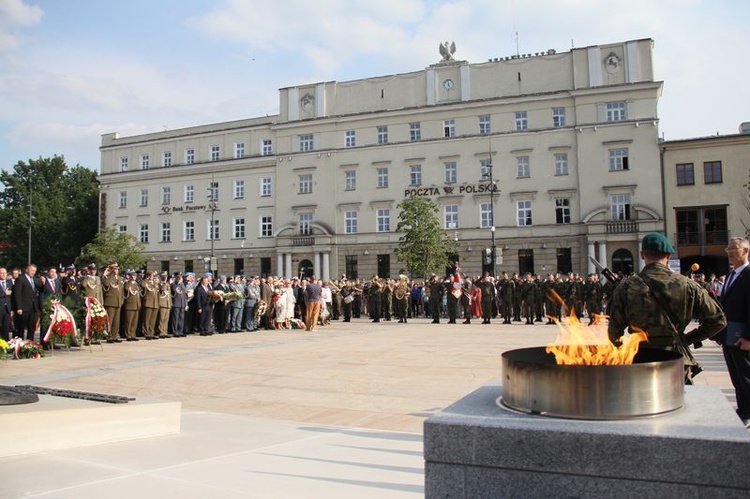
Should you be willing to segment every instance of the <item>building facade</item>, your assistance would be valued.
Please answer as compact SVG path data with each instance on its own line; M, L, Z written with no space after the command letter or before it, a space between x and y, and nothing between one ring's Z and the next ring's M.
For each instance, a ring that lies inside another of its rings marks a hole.
M593 272L590 255L617 270L637 270L639 241L648 232L664 230L657 105L663 83L653 80L651 39L573 49L566 53L546 52L473 63L448 59L416 72L345 82L325 82L280 89L279 115L127 137L107 133L102 139L102 223L132 233L145 244L150 268L174 271L213 269L223 273L337 276L394 276L404 269L395 257L399 203L410 196L425 196L437 202L444 231L458 242L460 266L468 274L487 270L482 257L494 233L497 246L496 272Z
M697 262L704 273L719 275L727 274L728 262L724 249L731 237L747 237L750 224L750 208L747 185L750 178L750 129L746 133L661 142L665 185L666 223L667 233L675 244L683 272Z

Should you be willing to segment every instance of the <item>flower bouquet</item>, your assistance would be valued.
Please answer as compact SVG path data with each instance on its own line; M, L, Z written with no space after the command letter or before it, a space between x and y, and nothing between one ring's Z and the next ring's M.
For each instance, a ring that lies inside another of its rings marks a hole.
M85 337L89 340L99 340L106 339L109 334L109 320L107 312L97 299L92 296L87 296L85 300L87 308L87 312L85 320Z
M305 324L302 320L294 318L290 318L291 329L295 329L302 330L306 329L306 325Z
M223 301L224 300L225 292L220 290L213 290L209 292L207 296L209 303L218 303Z
M58 301L52 301L53 310L51 318L51 323L44 337L44 342L59 343L63 343L68 348L75 342L77 334L77 328L73 317L70 311Z
M44 356L43 346L31 340L24 340L18 337L14 337L8 345L8 351L10 351L15 359L39 358Z
M241 300L244 299L244 295L240 292L232 291L233 292L228 292L224 294L223 298L226 303L237 300Z
M4 339L0 338L0 359L5 359L5 358L9 352L10 347L9 346L8 341L7 343Z
M254 315L255 320L259 320L258 319L266 314L268 306L266 302L264 300L260 300L257 304Z

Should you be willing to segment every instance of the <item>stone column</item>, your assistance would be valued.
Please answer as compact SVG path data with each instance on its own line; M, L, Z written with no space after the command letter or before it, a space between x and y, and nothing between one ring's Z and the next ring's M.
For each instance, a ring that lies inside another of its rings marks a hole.
M596 258L595 251L595 246L594 242L589 242L588 245L588 256ZM590 258L587 259L588 263L588 274L596 273L597 271L593 263Z
M285 253L285 277L290 278L294 276L295 272L292 268L292 257L291 253L287 253L286 255Z
M315 252L314 257L314 275L319 278L322 278L321 269L321 256L319 252Z
M283 270L284 272L283 265L283 253L277 253L277 276L283 276Z
M637 269L639 273L644 268L645 264L645 262L641 259L640 255L640 251L642 240L643 239L639 236L637 239L637 244L636 253L634 257L635 261L636 261L638 262Z
M600 258L599 260L601 264L605 267L608 267L608 260L607 245L606 241L600 241L599 246L599 254Z
M323 256L322 271L322 278L325 282L325 280L330 280L330 256L329 252L324 252L322 256Z

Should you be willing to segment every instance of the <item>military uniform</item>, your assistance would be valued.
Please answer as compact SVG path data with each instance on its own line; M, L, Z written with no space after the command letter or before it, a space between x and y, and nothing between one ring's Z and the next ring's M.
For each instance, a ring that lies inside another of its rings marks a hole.
M111 267L104 271L102 286L104 298L103 299L103 305L108 314L109 324L109 335L107 342L111 343L115 342L119 342L119 334L121 318L121 310L124 302L123 285L123 279L117 274L115 267Z
M456 289L454 285L453 281L449 281L447 287L447 302L448 324L455 324L458 313L459 299L454 292Z
M398 283L396 284L394 292L394 311L399 323L406 323L407 321L410 291L406 279L400 279Z
M515 285L514 281L506 276L504 276L498 284L498 289L500 296L501 311L500 312L503 317L503 324L510 324L513 316L513 306Z
M435 276L428 286L429 296L429 306L431 314L433 320L432 323L439 323L441 314L442 303L442 299L445 288L443 283Z
M522 301L523 315L526 319L526 324L530 325L534 323L535 301L536 289L536 283L531 280L530 275L522 281L521 295Z
M142 306L143 332L146 339L150 340L154 338L157 316L159 305L158 301L159 293L157 284L153 282L153 276L149 275L141 282L142 292Z
M483 324L487 324L491 323L492 314L493 312L492 308L496 297L494 284L486 277L478 283L478 285L482 293L481 304Z
M382 296L381 285L377 278L374 278L370 285L368 295L368 309L372 322L380 322L381 312Z
M162 275L162 280L158 285L158 318L156 332L157 337L164 338L172 336L169 332L169 321L172 305L171 287L166 273Z
M127 341L139 341L136 337L136 330L139 314L141 307L141 289L136 280L131 278L124 285L124 301L125 329L125 334Z
M170 333L176 337L185 336L185 314L187 303L187 297L186 288L179 275L175 273L174 280L170 286L170 291L172 298L172 307L170 311L169 328Z

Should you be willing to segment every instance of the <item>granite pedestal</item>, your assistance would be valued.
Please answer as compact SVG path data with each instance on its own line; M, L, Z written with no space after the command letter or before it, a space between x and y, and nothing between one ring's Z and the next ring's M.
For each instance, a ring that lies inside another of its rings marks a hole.
M649 418L614 421L571 420L519 413L498 405L502 388L499 384L484 386L424 422L425 497L475 498L550 497L723 497L750 497L750 475L746 471L750 458L750 435L721 392L713 387L686 387L684 407L676 412Z

